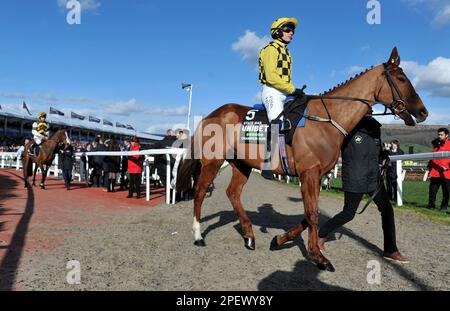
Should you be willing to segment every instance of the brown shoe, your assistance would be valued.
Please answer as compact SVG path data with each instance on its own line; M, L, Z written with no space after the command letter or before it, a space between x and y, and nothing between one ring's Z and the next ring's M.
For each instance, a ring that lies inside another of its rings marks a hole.
M318 240L318 244L320 251L325 251L325 242L328 240L325 238L319 238Z
M383 255L384 258L389 260L394 261L398 263L409 263L410 261L399 252L397 251L398 252L390 253L384 252Z

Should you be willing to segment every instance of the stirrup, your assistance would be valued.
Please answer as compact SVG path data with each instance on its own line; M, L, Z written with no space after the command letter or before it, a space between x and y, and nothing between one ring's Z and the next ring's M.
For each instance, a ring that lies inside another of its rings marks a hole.
M288 119L284 120L282 120L281 124L280 133L289 133L287 132L291 131L292 127L291 121Z

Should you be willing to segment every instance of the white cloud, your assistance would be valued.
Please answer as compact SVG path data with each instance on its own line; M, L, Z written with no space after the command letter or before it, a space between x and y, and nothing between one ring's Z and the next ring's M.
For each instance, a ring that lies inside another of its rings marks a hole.
M446 5L440 10L439 11L433 22L436 25L441 25L445 24L450 23L450 5Z
M163 133L168 129L170 129L175 130L179 128L183 129L186 127L186 123L171 123L165 122L167 123L160 123L154 124L150 126L146 129L146 132L153 133Z
M146 112L153 115L173 116L182 116L187 115L189 109L185 106L178 106L180 107L168 108L150 108L146 109Z
M433 18L432 24L436 26L442 26L446 24L450 23L450 5L448 0L401 0L406 4L413 7L420 5L427 5L428 9L432 11L434 15L434 20Z
M353 76L354 74L359 73L365 70L365 68L360 66L353 66L346 68L343 72L343 74L350 75L348 76Z
M163 116L182 116L187 115L188 110L185 105L177 107L159 108L145 106L139 103L133 98L127 101L120 101L104 105L104 110L109 114L113 115L128 116L132 116L136 114L143 115L156 116L154 115Z
M413 61L404 61L401 65L411 80L416 89L428 92L431 97L450 97L450 58L438 57L426 65L422 65Z
M260 90L251 100L251 102L258 103L262 103L262 94Z
M108 104L105 105L104 110L109 114L126 116L131 115L134 113L141 112L146 108L140 107L137 102L134 98L122 103L121 101Z
M55 103L59 101L59 99L52 94L54 93L48 92L44 93L38 92L32 93L32 94L20 92L7 92L3 91L1 92L0 93L0 97L5 98L9 98L23 100L32 100L40 102L51 103Z
M100 7L101 5L100 1L94 0L78 0L80 3L81 10L90 11L94 11ZM57 0L57 5L60 7L65 9L67 4L68 0Z
M260 37L254 32L246 29L244 36L240 37L237 42L232 43L232 49L240 54L245 62L250 63L258 63L259 54L260 50L269 42L270 42L270 38L266 36Z

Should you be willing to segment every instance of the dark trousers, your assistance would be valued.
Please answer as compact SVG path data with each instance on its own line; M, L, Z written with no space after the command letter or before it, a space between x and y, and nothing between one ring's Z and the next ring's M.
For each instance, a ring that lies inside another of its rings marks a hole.
M62 169L62 173L65 184L65 188L66 187L70 186L70 184L72 177L72 167L68 168L64 167Z
M90 180L91 184L97 186L95 187L100 187L101 170L96 166L94 166L91 173Z
M436 196L440 186L442 186L443 192L443 198L441 204L441 209L448 209L449 197L450 179L442 178L431 177L430 179L429 194L429 198L428 207L431 208L435 208L435 206Z
M141 174L139 173L135 174L129 174L130 178L129 185L129 195L133 195L134 192L136 192L138 197L140 197L140 192L141 178Z
M389 199L393 200L397 200L397 183L396 181L388 180L387 183L387 192Z
M127 172L121 171L120 180L120 188L121 190L125 190L127 187L129 181L126 176L127 176L126 173Z
M380 190L373 200L381 213L382 221L382 226L384 238L384 251L390 253L398 251L396 244L396 236L395 229L394 212L385 188L383 184ZM363 196L363 193L344 192L344 207L342 211L329 220L320 228L319 237L324 238L331 232L347 223L353 219Z

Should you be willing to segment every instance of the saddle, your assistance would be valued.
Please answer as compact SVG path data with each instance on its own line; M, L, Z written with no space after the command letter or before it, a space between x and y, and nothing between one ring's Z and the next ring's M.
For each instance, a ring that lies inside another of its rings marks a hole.
M268 121L267 114L264 104L256 104L247 114L244 120L241 129L241 142L250 143L264 143L269 139L270 140L267 129L270 129L270 122ZM284 105L284 109L280 116L284 116L285 122L291 125L290 130L284 133L285 140L288 145L291 145L296 128L305 126L305 120L304 116L306 113L308 103L310 99L308 95L305 95L288 102ZM276 123L276 120L271 121Z
M289 166L288 155L286 144L291 145L296 128L305 126L305 115L308 103L310 98L307 96L301 96L285 104L283 112L279 115L283 117L284 122L290 125L288 131L278 134L277 141L278 141L279 151L282 167L286 175L292 175L291 170ZM240 143L266 144L266 149L268 155L271 151L272 134L271 131L271 124L277 124L279 120L275 119L270 124L264 105L260 104L253 106L254 109L248 111L242 123L240 134ZM269 173L263 177L270 179L271 173Z

